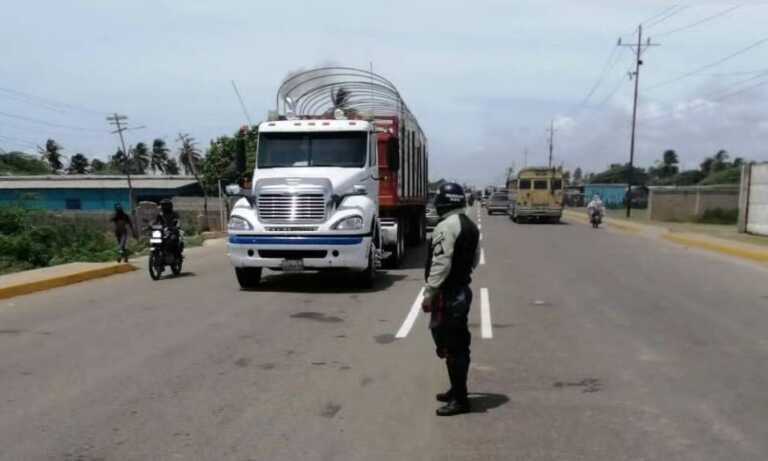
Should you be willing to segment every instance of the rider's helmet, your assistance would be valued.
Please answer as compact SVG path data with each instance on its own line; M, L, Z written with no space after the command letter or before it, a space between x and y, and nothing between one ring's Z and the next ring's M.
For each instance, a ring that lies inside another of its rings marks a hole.
M435 198L434 203L436 209L439 215L443 215L455 209L466 208L466 198L463 189L459 184L453 183L446 183L441 185Z
M598 201L602 199L600 197L599 194L595 194L592 199L594 201Z
M173 202L169 199L162 199L160 203L161 211L165 214L173 212Z

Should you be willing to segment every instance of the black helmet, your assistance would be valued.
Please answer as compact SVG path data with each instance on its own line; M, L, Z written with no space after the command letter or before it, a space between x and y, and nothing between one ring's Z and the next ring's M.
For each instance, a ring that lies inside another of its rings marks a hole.
M173 204L171 200L169 199L162 199L160 203L161 208L162 212L167 213L172 212L173 210Z
M434 203L436 209L439 215L445 214L452 210L466 207L466 198L463 189L459 184L453 183L446 183L441 185L435 198Z

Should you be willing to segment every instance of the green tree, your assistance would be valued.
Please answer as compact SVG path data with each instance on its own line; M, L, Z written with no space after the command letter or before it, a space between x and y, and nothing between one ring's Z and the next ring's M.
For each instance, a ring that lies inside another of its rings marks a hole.
M46 142L45 148L38 148L39 151L43 160L47 162L52 172L58 174L63 167L63 163L62 161L63 155L61 154L62 148L54 139L48 139Z
M110 161L110 169L126 174L130 171L128 163L128 157L122 149L118 149L115 154L111 156Z
M0 175L42 175L50 173L50 169L48 163L34 156L22 152L12 151L11 152L0 154Z
M180 175L180 169L178 163L175 158L168 158L163 166L163 170L166 174L171 175Z
M169 159L168 158L169 149L163 139L158 138L153 141L150 163L150 168L153 173L158 171L162 173L166 172L166 166Z
M136 146L131 149L131 156L130 163L132 167L130 171L134 174L145 174L150 162L150 155L146 144L140 141Z
M87 158L81 153L77 153L71 157L69 165L67 169L67 174L85 174L88 172L89 162Z
M181 145L179 149L179 160L184 168L185 172L191 172L201 188L203 193L203 202L204 226L207 231L208 208L207 205L208 197L205 185L202 179L200 169L202 161L200 152L193 137L188 134L180 133L178 139Z
M196 140L188 134L180 133L177 141L181 144L179 148L179 161L186 175L187 174L191 174L197 177L202 160L200 151L196 144Z
M222 180L227 184L236 182L238 180L235 165L234 166L237 144L237 139L226 136L222 136L216 140L211 142L202 165L202 171L203 181L210 191L216 190L218 181Z
M601 184L620 184L627 183L629 170L629 165L612 164L609 169L594 175L590 178L590 183ZM648 174L643 168L635 167L634 166L632 178L633 185L645 185L648 181Z
M708 176L712 171L712 168L715 161L715 159L711 157L707 157L701 162L700 166L700 170L701 172L704 177Z
M107 171L108 167L107 163L106 163L99 159L95 158L91 160L90 167L91 172L95 174L102 174Z
M720 150L714 155L714 160L711 166L711 172L717 172L722 171L728 168L729 166L728 160L729 156L728 152L725 150Z

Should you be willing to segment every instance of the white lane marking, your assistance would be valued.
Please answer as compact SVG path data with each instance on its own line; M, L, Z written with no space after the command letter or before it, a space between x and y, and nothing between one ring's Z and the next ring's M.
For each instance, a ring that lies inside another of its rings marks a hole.
M485 258L485 254L484 249L481 249L480 258L479 264L481 265L485 265L486 263Z
M483 235L481 232L479 235L479 241L482 241L483 239Z
M492 324L490 307L489 294L489 290L486 288L481 288L481 334L482 338L487 339L493 339Z
M421 309L421 305L424 297L424 289L422 288L416 298L409 312L395 336L395 338L401 339L407 337L414 324L417 317Z
M482 225L480 224L478 224L478 230L482 230Z

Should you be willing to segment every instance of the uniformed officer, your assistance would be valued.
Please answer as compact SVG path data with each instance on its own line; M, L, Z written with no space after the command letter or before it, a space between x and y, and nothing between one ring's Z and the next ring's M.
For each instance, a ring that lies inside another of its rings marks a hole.
M471 336L467 325L472 296L470 287L472 270L477 266L480 256L478 227L465 215L466 199L462 187L454 183L446 183L440 187L434 203L441 220L434 230L426 270L426 284L422 306L423 310L431 313L430 326L438 357L445 359L451 386L448 392L437 394L436 399L446 404L437 410L437 416L449 416L470 412L467 394L467 379L470 361L470 348Z

